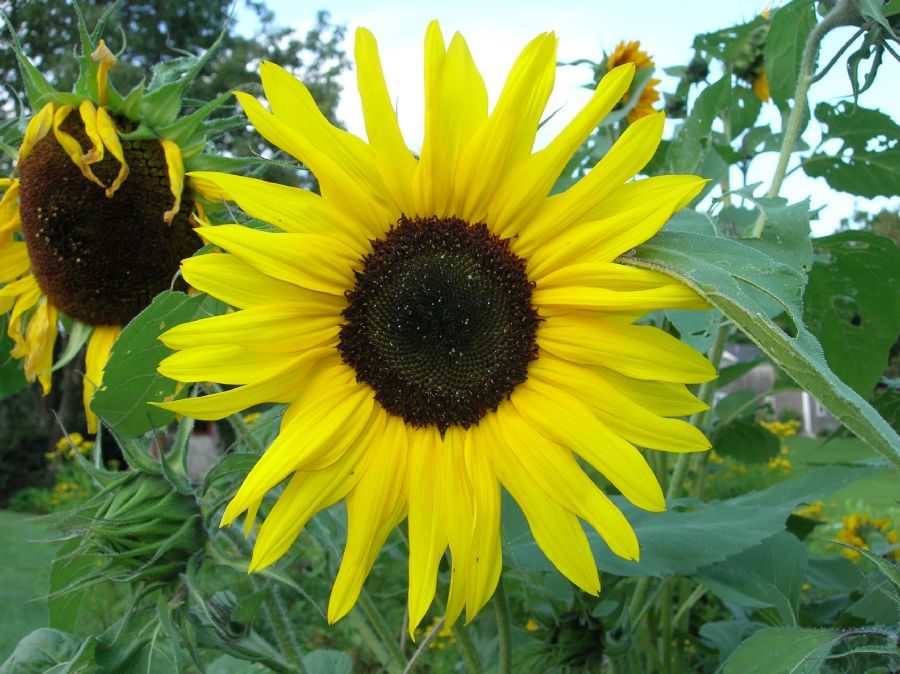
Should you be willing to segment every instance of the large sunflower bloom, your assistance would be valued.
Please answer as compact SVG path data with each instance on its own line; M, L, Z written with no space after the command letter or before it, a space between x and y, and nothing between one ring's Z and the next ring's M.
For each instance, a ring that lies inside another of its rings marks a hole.
M445 619L451 625L465 606L470 620L493 594L501 571L500 486L520 504L540 548L565 576L588 593L599 592L598 571L579 518L597 530L616 554L637 560L639 544L623 514L578 465L581 457L635 504L650 511L664 510L664 494L638 446L678 452L705 450L709 442L692 425L674 418L706 408L683 385L710 380L715 371L701 355L657 328L633 324L650 309L705 307L692 291L661 274L616 264L615 258L651 236L702 188L701 178L671 175L626 183L652 157L662 134L663 115L646 116L630 126L607 156L582 180L564 193L547 197L572 154L626 92L634 70L627 64L604 77L590 102L546 148L532 153L533 141L554 81L556 38L541 34L522 50L490 115L485 87L463 38L456 34L447 46L435 22L425 39L426 132L419 160L408 150L401 136L372 34L358 30L355 51L368 143L332 125L319 113L306 87L273 63L262 64L261 77L271 112L252 96L237 94L251 122L263 136L307 165L318 177L323 195L248 178L211 173L192 174L227 193L245 212L282 230L272 233L235 225L198 228L202 238L228 252L191 257L181 267L187 281L240 310L175 327L161 337L176 352L161 363L160 373L183 382L214 381L238 386L225 392L160 405L202 419L216 419L266 401L289 403L278 434L224 511L223 526L245 513L248 534L265 494L290 478L257 533L250 569L261 569L281 558L313 515L345 498L348 515L348 538L329 604L328 619L333 622L350 611L389 531L408 517L410 631L416 628L433 600L439 563L449 546L452 572Z
M9 313L7 331L14 343L12 356L22 359L26 379L39 382L45 395L50 391L58 327L63 316L67 317L71 341L78 347L86 340L83 397L88 433L97 432L97 418L88 406L94 392L101 385L104 367L123 325L148 305L154 296L170 286L180 260L202 245L193 232L193 198L183 196L185 179L183 150L177 139L195 142L202 117L182 121L170 138L145 123L144 116L172 124L181 102L166 101L166 113L158 114L152 104L140 105L141 97L135 93L124 100L109 85L108 74L116 59L102 41L81 59L80 93L55 93L19 51L24 75L37 84L36 100L47 100L28 122L17 156L15 174L0 183L5 190L0 205L0 314Z
M641 49L639 41L621 41L606 59L606 70L610 71L622 65L630 63L638 70L647 68L652 69L656 66L649 54ZM662 81L651 77L642 89L636 103L625 117L631 124L641 117L656 113L652 105L660 100L660 94L657 88ZM626 102L629 97L625 96Z

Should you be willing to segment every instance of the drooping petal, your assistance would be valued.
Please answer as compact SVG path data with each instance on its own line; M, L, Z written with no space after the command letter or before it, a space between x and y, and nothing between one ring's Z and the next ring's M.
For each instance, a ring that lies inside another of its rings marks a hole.
M129 170L115 124L105 108L99 108L97 112L97 124L98 132L104 146L116 159L121 165L116 177L105 193L108 198L112 197L128 176ZM169 141L161 141L165 150L165 144ZM170 165L170 180L172 170Z
M439 468L442 463L442 442L437 430L433 425L419 429L408 427L408 478L409 579L408 599L409 615L409 633L411 638L432 602L436 587L438 565L448 544L446 525L448 514L444 507L442 482L444 478Z
M356 485L347 496L347 539L339 571L334 583L328 608L328 621L332 624L348 613L357 600L364 582L389 534L406 514L406 494L408 451L406 429L402 420L388 415L384 436L369 449L373 452L373 460Z

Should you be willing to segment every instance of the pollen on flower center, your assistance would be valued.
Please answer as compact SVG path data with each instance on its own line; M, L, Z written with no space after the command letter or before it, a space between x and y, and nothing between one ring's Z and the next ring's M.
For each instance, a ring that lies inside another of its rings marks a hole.
M373 253L365 257L354 288L347 293L348 301L338 347L344 361L356 370L358 380L371 385L376 398L387 411L416 426L436 425L442 432L452 425L469 427L494 408L527 378L527 364L537 356L535 334L539 318L531 303L533 285L527 278L524 261L509 250L508 241L490 233L485 224L470 224L457 219L403 219L384 238L373 242Z
M166 223L163 216L172 203L164 151L157 140L122 141L122 147L130 172L113 196L108 198L103 188L85 178L54 137L51 133L40 140L20 164L21 178L20 205L23 232L33 271L42 291L57 308L69 316L92 325L124 325L151 301L156 294L168 288L182 258L188 257L201 245L190 224L190 203L185 201L171 223ZM104 184L112 184L121 166L111 155L92 166L95 174ZM61 127L84 147L90 147L84 130L74 114Z

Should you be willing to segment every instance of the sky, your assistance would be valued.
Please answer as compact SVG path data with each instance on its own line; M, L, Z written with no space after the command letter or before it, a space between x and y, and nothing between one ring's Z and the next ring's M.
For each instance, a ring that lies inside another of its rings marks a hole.
M512 62L528 41L541 32L554 31L559 40L558 61L563 62L584 58L599 62L621 40L640 40L643 48L652 55L658 67L686 64L692 56L692 36L752 19L765 7L764 0L637 0L614 2L607 0L576 0L536 2L529 0L456 0L451 3L434 3L389 1L331 0L322 5L300 4L290 0L269 0L268 5L276 14L278 23L304 31L313 26L317 9L329 10L332 22L348 26L346 52L352 56L354 30L360 26L370 29L377 39L389 90L396 103L401 129L408 144L415 150L421 146L423 119L422 57L425 28L432 19L438 19L447 42L456 30L464 35L487 85L491 103L496 100ZM877 211L884 207L900 208L900 197L871 201L832 191L822 179L810 179L799 170L787 178L781 193L792 203L810 197L812 208L821 210L812 225L815 236L832 232L842 218L851 216L856 208ZM538 137L537 146L544 144L586 103L591 93L581 86L592 79L589 66L557 68L556 87L546 110L560 110ZM890 83L900 81L900 66L887 55L873 89L863 94L859 104L880 110L900 120L900 100ZM365 138L354 70L342 75L343 90L337 115L351 132ZM852 93L845 69L840 65L812 87L810 96L813 107L819 101L837 102ZM749 181L762 180L767 188L777 157L773 152L761 158ZM827 37L821 52L828 59L853 32L848 28ZM780 123L778 112L770 103L763 111L777 128ZM815 122L803 137L814 146L819 141ZM672 91L676 83L657 70L656 77L663 77L662 91ZM668 120L666 133L671 133L677 121Z

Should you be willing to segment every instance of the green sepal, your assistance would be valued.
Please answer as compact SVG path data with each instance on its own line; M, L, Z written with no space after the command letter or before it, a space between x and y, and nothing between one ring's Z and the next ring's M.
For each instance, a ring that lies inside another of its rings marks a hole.
M158 129L159 136L174 142L183 148L193 141L198 130L202 129L205 118L231 98L231 93L226 93L207 103L190 114L175 121L167 127Z
M144 82L143 81L136 85L123 99L119 111L122 115L135 122L139 121L140 108L142 104L145 90Z
M158 65L154 70L148 90L144 97L140 110L140 116L144 123L154 129L161 129L171 125L175 122L182 105L182 98L197 76L221 45L225 34L224 28L213 44L202 56L182 59L175 59ZM189 69L183 67L191 63Z
M7 15L0 10L0 16L2 16L7 26L16 58L20 68L27 98L32 109L37 111L46 103L55 91L48 81L36 67L25 56L18 38Z

